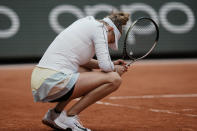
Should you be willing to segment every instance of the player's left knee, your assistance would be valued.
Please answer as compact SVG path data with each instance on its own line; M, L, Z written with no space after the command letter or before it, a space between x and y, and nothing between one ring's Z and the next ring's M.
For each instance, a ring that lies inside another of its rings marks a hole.
M119 73L113 72L111 78L111 82L113 86L113 90L115 91L116 90L120 87L122 80L120 76L117 74Z

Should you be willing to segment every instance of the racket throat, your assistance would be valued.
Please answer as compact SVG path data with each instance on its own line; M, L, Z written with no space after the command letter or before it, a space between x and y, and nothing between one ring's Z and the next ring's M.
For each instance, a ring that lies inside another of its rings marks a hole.
M129 63L128 62L126 66L129 66L137 60L131 59Z

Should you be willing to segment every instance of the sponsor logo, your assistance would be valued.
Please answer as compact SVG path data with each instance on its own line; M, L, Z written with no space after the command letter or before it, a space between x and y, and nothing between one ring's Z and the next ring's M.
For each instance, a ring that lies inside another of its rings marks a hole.
M120 10L123 11L133 14L138 11L147 13L151 18L155 20L158 24L168 31L175 34L182 34L187 33L193 29L195 25L195 17L193 12L191 8L187 5L183 3L179 2L168 2L160 6L158 13L152 6L144 3L132 3L129 5L120 5ZM77 17L77 18L81 18L89 15L94 16L101 12L111 12L113 8L113 10L118 10L117 8L111 5L105 4L97 4L92 6L86 5L83 6L83 10L80 8L74 5L59 5L55 7L49 12L48 21L50 26L53 30L54 32L59 33L65 28L59 23L58 18L61 14L68 13L69 13ZM20 27L20 19L16 12L10 8L5 6L0 6L0 14L3 15L7 16L10 20L11 22L11 26L7 29L0 29L0 38L9 38L14 36L19 31ZM184 23L180 25L178 25L171 23L167 16L171 11L179 11L185 14L186 15L186 19ZM134 32L137 34L141 33L146 34L152 33L150 29L149 31L149 26L145 27L144 28L144 32ZM134 21L130 20L127 25L129 25ZM127 26L126 29L128 28Z

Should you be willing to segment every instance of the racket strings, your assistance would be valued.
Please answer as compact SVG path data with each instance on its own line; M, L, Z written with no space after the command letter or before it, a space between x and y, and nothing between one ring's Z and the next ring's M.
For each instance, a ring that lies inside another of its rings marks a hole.
M157 35L156 27L155 26L152 21L145 19L140 19L142 20L138 20L129 31L128 34L126 42L126 47L127 55L131 56L130 57L135 59L141 57L147 53L151 49L155 42Z

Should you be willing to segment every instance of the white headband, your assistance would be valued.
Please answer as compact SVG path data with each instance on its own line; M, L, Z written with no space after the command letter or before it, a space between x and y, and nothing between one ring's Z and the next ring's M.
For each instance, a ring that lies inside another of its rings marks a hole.
M111 44L109 44L109 47L115 50L118 50L118 41L120 38L121 34L117 27L115 25L111 20L111 19L107 17L102 20L109 24L109 26L113 27L115 36L115 43Z

